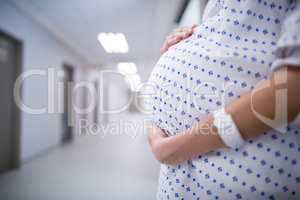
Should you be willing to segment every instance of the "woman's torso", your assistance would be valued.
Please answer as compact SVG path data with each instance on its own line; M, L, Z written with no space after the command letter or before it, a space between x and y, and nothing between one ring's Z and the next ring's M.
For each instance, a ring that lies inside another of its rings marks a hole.
M289 0L268 1L239 0L233 1L210 1L210 9L215 12L206 11L206 18L191 37L170 48L160 59L154 69L150 78L150 82L154 83L157 89L157 93L153 98L153 117L154 123L172 135L185 130L208 115L213 111L237 99L245 93L251 91L256 84L269 76L271 64L275 57L273 51L280 34L282 21L289 12ZM221 199L231 199L238 198L249 199L249 194L264 199L278 191L278 193L293 196L295 186L299 186L300 176L298 159L300 147L299 127L290 127L290 133L285 135L272 131L254 140L249 140L243 148L235 150L223 149L189 161L177 166L162 166L160 181L159 196L163 199L174 199L178 198L193 199L212 199L217 197Z

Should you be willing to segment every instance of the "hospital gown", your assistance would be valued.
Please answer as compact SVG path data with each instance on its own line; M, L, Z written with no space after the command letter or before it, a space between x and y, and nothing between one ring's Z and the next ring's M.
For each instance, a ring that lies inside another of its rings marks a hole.
M149 80L154 85L156 92L151 102L154 123L171 135L182 132L209 115L214 111L238 99L244 94L252 90L259 81L266 79L276 70L286 64L300 66L300 53L299 49L300 41L300 1L278 0L212 0L207 3L202 22L195 31L192 36L171 47L168 51L163 54L154 68ZM254 139L247 140L245 145L236 149L220 149L184 162L178 165L161 165L157 199L183 200L214 199L228 200L239 199L281 199L300 199L300 126L296 123L287 125L285 133L279 130L271 130Z

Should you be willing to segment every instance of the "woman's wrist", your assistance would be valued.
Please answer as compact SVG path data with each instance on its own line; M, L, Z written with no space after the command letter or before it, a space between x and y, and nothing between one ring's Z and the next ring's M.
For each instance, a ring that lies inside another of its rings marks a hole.
M199 144L200 145L203 147L200 153L202 154L218 148L225 147L224 143L223 142L218 133L218 131L216 127L214 125L214 118L213 116L209 116L197 124L196 125L197 129L196 127L194 135L195 134L196 134L195 139Z
M218 148L225 147L224 143L219 136L217 130L213 124L213 116L209 116L192 127L192 128L177 135L166 138L165 144L162 147L162 149L165 149L164 152L168 151L169 152L164 154L167 155L164 160L165 163L170 164L177 164L186 160L191 159L196 156L204 154L210 151Z

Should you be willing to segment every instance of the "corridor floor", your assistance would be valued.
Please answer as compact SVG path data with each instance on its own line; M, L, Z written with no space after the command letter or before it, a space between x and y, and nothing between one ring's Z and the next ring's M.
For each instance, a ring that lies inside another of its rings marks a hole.
M13 171L4 175L0 176L0 200L85 200L87 199L92 200L151 200L155 199L155 195L157 187L157 180L159 168L159 164L154 160L147 143L145 135L141 135L134 138L128 136L107 136L103 138L94 136L87 136L72 144L53 149L46 154L24 164L20 170Z

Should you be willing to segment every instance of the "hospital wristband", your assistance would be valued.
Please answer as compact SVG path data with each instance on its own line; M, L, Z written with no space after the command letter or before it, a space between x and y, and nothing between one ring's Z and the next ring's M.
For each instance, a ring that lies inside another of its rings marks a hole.
M221 109L216 111L215 111L213 115L214 118L213 125L217 128L218 132L219 135L226 146L232 148L237 148L243 145L245 142L240 133L235 123L230 115L225 112L224 108Z

